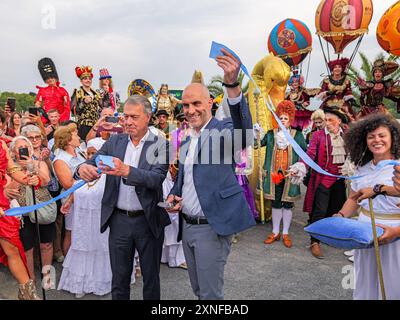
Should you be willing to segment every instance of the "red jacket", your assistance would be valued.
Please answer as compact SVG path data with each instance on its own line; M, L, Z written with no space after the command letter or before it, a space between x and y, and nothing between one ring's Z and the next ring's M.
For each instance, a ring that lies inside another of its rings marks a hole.
M41 102L44 109L46 113L52 109L57 109L60 114L60 122L66 121L70 119L70 100L68 92L63 88L58 85L56 86L41 87L37 86L39 90L35 102ZM43 124L48 121L42 117Z
M336 175L340 175L340 166L344 164L333 164L332 147L331 139L330 135L325 133L325 130L319 130L313 133L307 153L321 168L330 173ZM311 213L313 205L315 193L317 188L320 184L329 189L337 180L336 178L320 174L313 170L310 179L304 201L303 211L306 212Z

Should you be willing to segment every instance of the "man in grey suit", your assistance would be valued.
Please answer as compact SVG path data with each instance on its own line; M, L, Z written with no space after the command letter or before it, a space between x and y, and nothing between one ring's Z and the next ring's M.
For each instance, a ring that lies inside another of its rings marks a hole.
M148 126L152 113L150 101L142 96L136 95L128 98L124 106L125 133L112 136L91 160L82 165L78 169L78 176L86 181L92 181L99 177L94 159L99 155L113 156L114 169L100 164L100 168L107 176L101 211L101 233L110 227L109 246L112 274L112 300L130 300L130 285L133 268L135 248L138 251L143 279L143 299L148 300L160 300L160 263L164 238L164 227L170 223L168 213L157 205L163 198L162 184L166 176L168 169L167 142L162 137L158 137L149 131Z
M237 79L240 68L240 62L233 56L224 50L224 55L217 58L218 65L224 70L224 85L227 89L228 99L230 106L231 118L221 121L212 117L211 109L213 102L206 87L197 83L191 84L184 90L182 99L183 111L191 128L190 137L182 143L180 150L180 159L178 177L166 201L173 205L171 212L181 211L180 218L182 229L182 242L192 288L198 298L204 300L212 300L223 299L224 268L230 251L232 235L254 226L255 222L251 214L242 189L235 177L235 166L234 155L253 143L251 115L247 104L243 96Z

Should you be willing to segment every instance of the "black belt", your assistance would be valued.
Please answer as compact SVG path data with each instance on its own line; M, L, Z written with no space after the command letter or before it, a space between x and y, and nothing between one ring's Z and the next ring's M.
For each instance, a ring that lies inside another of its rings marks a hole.
M136 217L144 215L144 210L136 210L132 211L124 210L118 208L114 209L119 213L123 214L129 217Z
M186 215L187 214L183 214L183 217L185 221L189 224L196 225L208 224L208 220L206 218L198 216L198 217Z

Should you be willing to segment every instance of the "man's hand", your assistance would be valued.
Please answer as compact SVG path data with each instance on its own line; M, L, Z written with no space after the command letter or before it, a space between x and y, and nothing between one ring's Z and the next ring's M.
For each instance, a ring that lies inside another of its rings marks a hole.
M394 187L399 193L400 191L400 166L395 166L394 169L394 177L392 179L394 183Z
M223 69L224 73L224 82L228 84L232 84L236 82L238 79L239 72L240 70L241 62L235 58L232 54L227 51L223 49L221 49L221 50L224 55L222 56L218 56L216 59L218 66L219 66Z
M83 164L79 167L78 172L80 178L87 182L90 182L95 180L99 178L100 176L96 167L88 164Z
M229 84L233 84L237 82L240 69L242 63L230 53L222 48L221 50L224 56L218 56L216 59L218 65L223 69L224 73L224 83ZM227 88L228 98L235 98L240 96L241 90L240 86L232 88Z
M376 196L376 194L373 190L373 188L364 188L354 193L350 198L358 203L366 199L372 198Z
M111 168L107 166L103 165L102 161L99 162L99 169L105 174L109 175L118 176L126 178L128 177L130 170L130 166L127 165L123 163L120 159L116 158L113 157L114 168Z
M169 195L166 201L167 203L171 203L175 204L173 207L166 209L168 212L179 212L182 208L182 198L175 195Z
M384 245L390 243L395 240L395 239L400 237L400 227L391 227L384 225L378 224L376 225L384 229L384 234L380 237L378 239L379 245Z

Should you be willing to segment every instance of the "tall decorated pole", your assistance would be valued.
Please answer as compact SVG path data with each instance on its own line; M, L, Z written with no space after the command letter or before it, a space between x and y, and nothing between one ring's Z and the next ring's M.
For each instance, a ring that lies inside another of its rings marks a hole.
M369 199L369 206L372 225L372 227L374 242L375 254L377 263L377 267L380 284L380 285L382 300L386 300L386 297L384 283L380 253L378 239L377 235L375 217L373 209L373 203L372 199Z
M261 223L264 224L265 222L264 198L263 181L264 174L263 171L262 155L261 150L261 133L259 130L257 136L258 159L258 170L259 180L260 202L260 215ZM256 120L257 124L260 124L259 105L259 98L261 93L259 89L256 87L253 92L254 101L256 108Z

